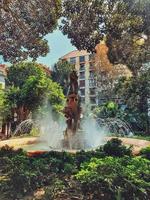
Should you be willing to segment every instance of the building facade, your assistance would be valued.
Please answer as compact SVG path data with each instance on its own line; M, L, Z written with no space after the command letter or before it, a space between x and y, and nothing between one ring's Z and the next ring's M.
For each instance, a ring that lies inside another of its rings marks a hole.
M97 96L97 92L96 87L97 87L96 83L96 79L94 73L95 71L92 56L93 55L84 50L80 51L76 50L67 54L60 58L60 60L66 60L72 64L74 64L79 78L78 79L80 94L81 98L81 102L86 105L96 106L98 102Z
M0 89L4 89L5 88L5 84L6 72L6 65L2 64L0 64ZM1 136L2 126L2 119L0 115L0 134Z
M6 65L2 64L0 64L0 88L4 89L5 88L5 84L6 72Z
M80 94L82 102L85 106L90 105L91 107L95 107L97 105L101 105L111 100L116 102L117 103L122 103L122 99L121 99L114 94L112 94L113 92L114 84L118 82L119 78L123 77L130 78L132 75L131 71L129 70L127 66L119 64L117 65L112 65L109 61L107 54L108 49L106 45L102 43L102 44L97 45L96 51L96 54L91 54L84 50L79 51L77 50L70 52L59 59L62 60L66 60L72 64L74 64L76 70L78 74L79 80L78 78L79 84ZM99 76L95 76L95 70L97 71L98 75ZM112 74L113 72L112 78L110 78L110 74ZM97 65L99 65L99 70L97 66ZM97 49L98 47L99 49L98 51Z

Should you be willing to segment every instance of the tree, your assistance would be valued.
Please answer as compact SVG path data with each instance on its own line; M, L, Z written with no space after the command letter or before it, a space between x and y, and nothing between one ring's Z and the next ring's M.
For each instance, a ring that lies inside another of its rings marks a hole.
M68 35L71 40L72 44L76 46L79 49L86 49L89 51L95 51L95 47L98 43L106 38L106 43L109 49L108 54L109 58L112 63L116 63L127 64L132 70L135 75L137 72L143 63L150 61L149 50L149 39L150 31L148 19L149 19L149 14L150 2L147 0L142 1L142 6L141 1L135 0L130 1L128 0L93 0L76 0L72 2L68 0L65 0L63 4L64 8L62 24L60 28L64 34ZM138 41L143 41L141 43Z
M42 2L39 0L25 1L27 0L2 0L0 3L0 39L1 37L0 44L0 55L3 55L4 60L14 63L15 62L27 59L29 57L35 59L39 56L45 56L49 50L47 40L43 38L47 34L52 32L57 26L57 21L60 16L61 10L61 0L42 0Z
M9 102L11 108L13 113L16 112L18 117L18 122L20 122L24 120L28 117L30 113L35 111L40 106L44 104L46 100L51 103L52 107L56 110L60 109L60 106L63 105L64 100L64 96L61 88L58 84L53 82L47 75L43 68L38 64L34 62L23 62L10 66L8 73L7 80L7 82L6 101Z
M134 77L131 78L127 80L128 79L123 79L119 81L115 88L115 93L122 98L127 106L126 113L127 120L130 120L131 118L130 116L132 116L132 119L130 122L134 122L135 121L138 126L144 131L148 133L150 132L150 127L148 113L148 104L147 99L149 98L150 90L150 69L146 70L148 71L142 73L138 76L136 78Z
M107 101L111 99L113 95L113 89L114 83L116 80L116 73L115 69L111 63L110 62L107 55L108 51L108 48L104 42L99 44L95 47L96 53L94 57L95 69L95 73L97 81L97 88L99 99L102 99L100 98L107 100Z
M109 50L104 41L97 45L95 49L96 51L94 58L95 73L96 78L97 82L97 89L99 97L99 98L104 99L106 100L104 101L108 101L115 97L113 90L115 84L118 80L119 78L123 76L127 77L131 77L132 75L131 71L129 70L127 66L123 65L114 65L111 63L110 62L107 55Z
M4 136L9 136L10 125L9 121L11 117L11 108L9 104L6 100L6 94L5 90L0 88L0 127L2 128L0 133L4 133L6 135Z
M62 87L65 95L67 95L67 93L69 85L69 77L70 71L71 73L74 68L74 65L69 63L68 61L60 61L58 62L54 65L54 67L52 73L52 80L60 84Z

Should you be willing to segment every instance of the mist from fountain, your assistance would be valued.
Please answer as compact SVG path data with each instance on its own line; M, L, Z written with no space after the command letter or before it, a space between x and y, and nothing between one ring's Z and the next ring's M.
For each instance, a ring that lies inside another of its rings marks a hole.
M71 149L84 149L92 149L104 144L106 142L105 139L106 136L111 136L109 133L115 132L115 135L127 136L132 135L133 133L129 125L125 122L117 118L116 119L112 118L102 119L96 119L91 115L88 112L81 121L80 129L79 130L76 135L71 138L69 142L70 142L69 147ZM42 116L37 116L37 117L34 123L31 119L30 119L23 121L17 128L15 132L15 134L20 133L27 133L31 128L32 127L37 127L37 128L39 132L39 137L37 137L37 143L32 145L27 146L26 150L42 150L46 151L53 150L68 150L63 147L62 142L64 138L64 131L66 128L66 124L64 116L62 115L56 117L52 116L54 115L51 108L49 106L47 114L41 117ZM123 132L118 132L121 131Z
M86 142L87 146L87 148L95 148L105 143L105 138L107 135L107 129L103 126L99 127L95 118L89 115L87 116L86 116L81 125L83 130L84 130L84 138Z
M49 148L54 149L62 149L61 140L62 142L63 136L63 131L64 131L66 126L65 121L65 119L61 116L57 117L57 121L56 119L53 119L53 115L51 109L49 109L49 111L45 117L38 120L38 125L40 128L40 134L39 141L44 142Z
M30 133L30 132L34 125L34 123L32 119L28 119L23 121L17 126L17 127L14 132L13 135L13 136L17 136L17 135Z
M96 120L98 121L97 122L99 126L99 127L104 126L108 131L109 135L123 136L123 137L127 136L131 136L130 137L134 135L134 133L129 123L125 121L118 118L100 118Z

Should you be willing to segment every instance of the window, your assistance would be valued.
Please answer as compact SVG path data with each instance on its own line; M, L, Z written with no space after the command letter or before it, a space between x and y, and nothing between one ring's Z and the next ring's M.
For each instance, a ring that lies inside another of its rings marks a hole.
M83 71L84 72L80 72L79 78L82 79L86 78L85 77L85 72Z
M90 62L90 67L89 65L90 70L94 70L95 69L94 64L93 62Z
M88 91L90 91L90 95L96 95L96 90L97 89L93 88Z
M90 100L91 105L92 104L96 104L96 98L95 97L91 97Z
M85 97L81 97L81 102L84 103L85 103Z
M96 80L94 79L90 79L89 82L89 86L91 87L95 87L96 85Z
M80 71L85 70L85 65L84 64L80 64Z
M71 59L70 57L70 63L72 64L76 64L76 57L72 57Z
M93 71L89 71L89 78L94 78L94 72Z
M80 80L80 87L85 87L85 80Z
M81 96L84 96L85 94L85 89L80 89Z
M80 63L83 62L85 62L85 56L80 56L79 59Z

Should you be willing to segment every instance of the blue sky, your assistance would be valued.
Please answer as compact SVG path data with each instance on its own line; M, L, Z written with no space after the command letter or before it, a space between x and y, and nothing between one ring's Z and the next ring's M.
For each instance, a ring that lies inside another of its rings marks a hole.
M68 36L64 36L61 31L57 29L52 33L47 35L46 38L48 40L49 48L50 46L50 51L47 55L46 57L39 57L37 60L37 62L47 65L49 67L53 66L58 60L61 57L71 51L75 50L76 48L73 46L72 45L70 41L67 37ZM3 60L1 56L0 59L0 63L3 63ZM10 63L5 63L8 64Z
M62 31L56 30L52 33L47 35L46 38L48 41L50 47L50 51L47 55L46 57L40 57L37 59L37 63L38 62L45 64L50 67L50 66L54 66L52 65L57 62L60 57L66 54L71 51L76 49L71 43L69 39L60 32Z

